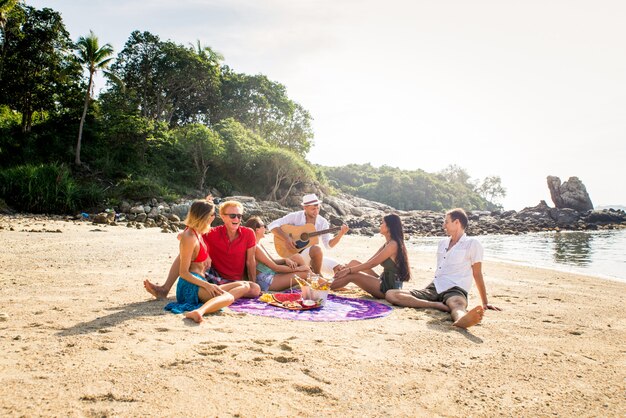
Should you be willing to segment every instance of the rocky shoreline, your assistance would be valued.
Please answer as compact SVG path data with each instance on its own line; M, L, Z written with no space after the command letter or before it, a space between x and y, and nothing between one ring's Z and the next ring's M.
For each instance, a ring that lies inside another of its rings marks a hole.
M577 231L626 228L626 211L613 209L578 211L567 208L562 209L549 207L544 200L537 205L519 211L482 211L468 212L470 219L468 234L474 235L495 234L522 234L532 232L570 230ZM387 205L348 195L343 194L335 196L324 196L321 213L333 225L347 224L350 228L349 233L367 236L377 234L382 216L389 213L396 213L401 216L407 236L443 236L442 222L443 213L432 211L399 211ZM161 228L162 232L177 232L184 228L184 220L192 200L172 203L152 199L147 202L131 202L123 201L119 206L97 214L82 213L75 216L56 216L52 218L76 221L80 220L98 225L125 226L131 228ZM244 206L245 217L256 215L262 217L265 222L269 222L301 207L285 207L275 202L258 200L247 196L231 196L221 200L233 199L241 202ZM0 226L0 228L10 228L10 225Z

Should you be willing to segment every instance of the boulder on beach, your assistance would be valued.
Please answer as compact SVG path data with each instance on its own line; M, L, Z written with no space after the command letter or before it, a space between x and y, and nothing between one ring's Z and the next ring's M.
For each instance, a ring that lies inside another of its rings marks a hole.
M593 205L582 181L576 177L571 177L566 181L561 184L560 178L555 176L548 176L547 179L548 188L549 188L552 200L556 208L561 209L570 208L582 213L594 209Z

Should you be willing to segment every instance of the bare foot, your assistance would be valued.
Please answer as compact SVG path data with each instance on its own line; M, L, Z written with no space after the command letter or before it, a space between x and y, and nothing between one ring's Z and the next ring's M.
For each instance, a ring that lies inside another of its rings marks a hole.
M144 280L143 284L146 291L152 295L158 300L162 300L167 298L167 292L160 286L154 284L147 280Z
M199 312L194 310L194 311L185 312L185 317L191 319L197 323L199 323L203 322L203 317Z
M479 323L482 319L484 314L484 310L482 306L477 306L469 311L463 316L453 323L454 326L461 328L468 328Z

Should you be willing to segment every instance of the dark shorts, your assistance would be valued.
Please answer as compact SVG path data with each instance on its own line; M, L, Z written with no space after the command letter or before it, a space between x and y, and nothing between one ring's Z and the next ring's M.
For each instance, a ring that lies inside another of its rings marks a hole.
M388 286L390 285L385 280L384 275L382 275L378 278L381 280L380 288L379 288L382 293L385 294L388 290L393 289L402 289L403 285L403 281L395 280L393 283L393 287Z
M437 293L435 286L433 282L425 288L420 290L411 290L410 294L418 299L430 301L435 302L442 302L445 304L447 300L451 297L456 296L460 296L464 298L467 303L467 292L463 289L456 286L446 290L441 293Z
M219 274L215 269L211 267L210 269L205 272L206 281L213 284L220 285L236 282L234 280L230 280L228 279L222 278Z

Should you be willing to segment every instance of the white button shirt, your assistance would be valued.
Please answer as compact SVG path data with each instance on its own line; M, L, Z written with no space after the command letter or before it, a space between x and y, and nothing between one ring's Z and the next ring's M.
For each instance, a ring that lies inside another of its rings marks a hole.
M306 224L306 216L304 210L301 211L293 212L268 224L268 230L270 231L277 227L284 225L302 226ZM318 215L315 222L315 227L316 231L319 231L330 228L328 221L323 217ZM330 248L329 242L331 238L330 232L320 236L321 240L326 248Z
M457 286L469 292L473 281L473 276L472 265L483 260L483 248L479 241L472 237L467 237L464 233L457 243L448 251L451 238L449 237L440 241L437 252L437 267L434 280L435 287L437 292L441 293L453 287Z

